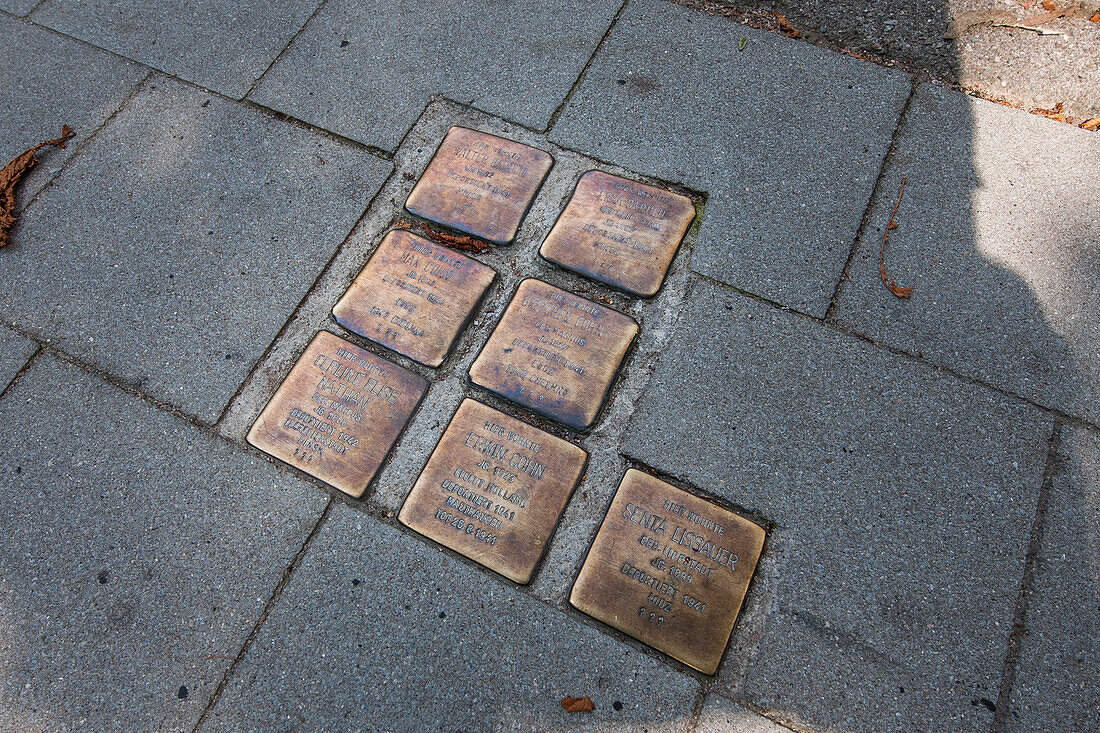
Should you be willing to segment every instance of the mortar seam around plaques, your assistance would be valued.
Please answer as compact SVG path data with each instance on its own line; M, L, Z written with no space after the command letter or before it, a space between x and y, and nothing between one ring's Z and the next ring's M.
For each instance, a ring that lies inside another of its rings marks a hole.
M284 320L280 328L269 342L262 353L252 364L236 387L232 396L226 402L212 426L216 428L222 424L234 402L241 394L257 370L266 360L272 349L278 342L292 322L295 316L312 295L327 272L352 237L374 203L396 173L391 164L391 169L376 192L367 203L364 209L334 249L333 253L325 263L297 303Z
M879 163L878 172L853 239L850 243L847 256L822 321L836 322L836 311L842 294L850 280L849 270L856 256L859 243L869 226L876 207L884 193L882 189L892 165L903 133L906 128L909 114L918 86L911 81L909 93L903 105L889 142Z
M88 147L108 125L114 121L117 117L144 88L156 72L149 70L129 91L117 108L83 140L74 146L72 154L57 167L56 171L36 193L30 198L19 212L20 216L29 209L47 190L52 189L55 183L77 160Z
M278 601L287 585L304 558L318 532L326 522L334 502L330 497L317 520L290 563L280 576L254 624L247 634L234 658L226 668L221 679L205 705L192 731L197 733L201 728L217 704L240 662L247 653L255 637Z
M603 47L607 39L618 22L621 16L631 0L623 0L603 34L560 104L552 112L545 129L541 131L548 134L555 125L566 107L585 78L591 65Z
M1002 733L1005 729L1010 711L1011 696L1014 688L1021 654L1026 643L1028 612L1037 574L1042 565L1042 545L1047 529L1047 512L1055 478L1063 469L1061 450L1063 422L1055 419L1048 442L1048 450L1024 563L1024 567L1015 609L1013 626L1006 640L1006 651L990 733Z
M241 101L247 99L256 89L265 77L286 52L303 31L313 20L326 4L328 0L321 0L309 16L293 34L286 44L279 50L265 68L253 81L246 92L240 98Z
M958 372L947 366L935 363L920 355L908 352L898 347L878 341L871 337L839 322L829 321L798 311L755 294L699 273L693 273L696 278L714 286L764 304L784 313L808 320L833 331L858 340L887 353L909 362L920 364L971 385L993 392L1023 405L1036 409L1052 419L1058 419L1069 425L1081 426L1094 431L1100 431L1100 426L1078 416L1067 413L1059 409L1046 406L1013 392L1006 388L985 382L975 377Z

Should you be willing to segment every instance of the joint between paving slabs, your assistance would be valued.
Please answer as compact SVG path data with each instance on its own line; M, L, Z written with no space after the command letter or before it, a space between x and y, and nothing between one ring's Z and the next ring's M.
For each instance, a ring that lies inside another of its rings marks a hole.
M1046 516L1054 479L1060 468L1060 452L1063 421L1055 420L1049 440L1046 464L1037 502L1035 515L1027 550L1024 570L1015 611L1014 623L1007 642L1007 649L990 733L1000 733L1004 732L1010 709L1011 697L1016 678L1022 647L1026 642L1027 614L1038 568L1043 539L1046 529Z
M917 90L916 82L911 80L909 93L899 115L889 143L878 167L878 173L853 240L850 244L849 251L823 320L827 322L836 322L836 310L846 283L850 282L849 269L856 255L860 241L870 224L870 220L876 206L884 192L880 189L884 183L897 149L902 132L906 125L907 118Z
M274 57L264 70L253 82L245 93L239 100L244 102L257 88L260 85L264 78L281 58L302 32L307 27L326 4L328 0L320 0L319 4L309 16L295 32L284 46Z
M209 699L193 729L193 733L199 731L220 699L237 666L248 650L254 638L281 596L284 589L307 553L314 538L326 521L334 502L330 498L313 527L289 565L283 573L265 604L258 619L246 637L240 649L224 673L218 685Z
M0 385L0 403L3 399L16 383L33 364L44 349L41 344L35 341L35 349L16 373L5 385Z

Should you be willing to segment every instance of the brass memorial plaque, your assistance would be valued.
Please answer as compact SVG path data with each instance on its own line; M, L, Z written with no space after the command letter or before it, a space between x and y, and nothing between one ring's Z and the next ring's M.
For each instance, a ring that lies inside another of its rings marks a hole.
M709 675L716 672L764 543L765 533L759 525L640 471L627 470L572 589L569 602L579 610Z
M574 429L585 430L594 423L616 375L638 331L638 323L629 316L535 279L525 279L520 284L497 326L468 372L472 382Z
M441 364L495 276L493 269L473 259L404 230L393 230L387 234L363 270L332 311L338 323L352 331L428 366L436 367Z
M582 176L564 210L540 248L540 254L549 261L638 296L648 297L657 293L676 252L695 215L694 205L688 197L592 169Z
M583 449L469 398L461 403L399 513L401 523L520 584L529 583L567 503L584 470L588 455Z
M314 338L261 413L246 438L252 445L354 497L362 496L428 388L424 378L322 330Z
M406 201L406 209L413 214L498 244L507 244L512 241L543 180L554 163L550 154L535 148L491 135L460 127L452 127Z

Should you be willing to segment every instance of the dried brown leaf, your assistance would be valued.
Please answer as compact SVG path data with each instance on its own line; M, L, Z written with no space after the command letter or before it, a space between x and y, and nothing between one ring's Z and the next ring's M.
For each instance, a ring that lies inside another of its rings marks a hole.
M591 712L595 710L595 705L587 695L579 698L571 697L565 697L561 700L561 704L567 713Z
M892 212L885 230L880 251L880 276L887 289L896 296L904 299L910 297L912 288L898 285L894 278L888 274L884 263L885 250L890 231L897 228L898 224L895 219L903 194L906 180L903 176L901 183L898 199Z
M1090 21L1096 23L1100 23L1100 12L1098 12L1090 18Z
M780 31L785 35L792 38L797 38L799 33L782 13L773 11L773 15L777 21Z
M1063 102L1057 102L1054 107L1049 109L1039 108L1035 108L1031 110L1031 114L1039 114L1058 121L1064 121L1065 117L1063 110Z
M1042 0L1041 4L1044 9L1048 11L1055 11L1056 7L1052 0Z
M1097 130L1100 126L1100 117L1096 117L1088 120L1080 125L1080 127L1086 130Z
M490 247L486 242L468 235L448 232L440 231L425 227L422 233L427 237L437 242L461 251L477 253L483 253L489 251Z
M12 230L18 218L16 211L16 189L27 174L37 163L36 152L47 146L66 147L66 143L75 134L68 125L63 125L61 137L43 142L25 151L7 164L0 172L0 247L10 244Z

